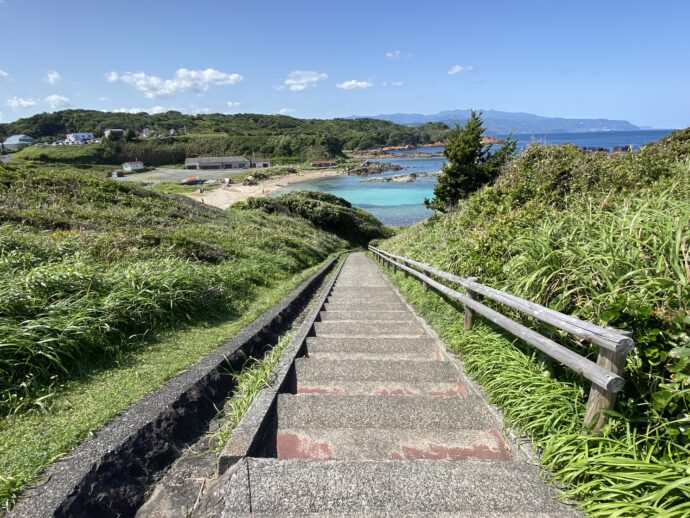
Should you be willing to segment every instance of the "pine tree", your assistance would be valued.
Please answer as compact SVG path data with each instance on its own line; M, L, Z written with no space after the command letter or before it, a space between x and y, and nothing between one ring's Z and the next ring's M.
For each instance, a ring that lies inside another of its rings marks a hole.
M482 138L485 130L480 112L471 111L470 117L463 126L459 125L450 133L444 151L447 161L442 170L435 187L433 200L425 199L424 202L427 207L442 212L448 212L457 206L458 202L492 181L497 177L501 169L514 153L516 146L516 141L510 138L498 149L494 151L492 145L483 145Z

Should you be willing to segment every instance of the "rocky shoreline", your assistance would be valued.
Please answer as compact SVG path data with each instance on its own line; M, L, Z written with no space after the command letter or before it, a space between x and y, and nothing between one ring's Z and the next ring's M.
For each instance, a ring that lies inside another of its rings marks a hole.
M393 164L377 162L371 162L367 161L362 163L359 167L350 167L345 170L345 174L349 176L362 176L378 174L389 171L398 171L403 169L403 167L397 164Z
M369 178L361 180L359 182L388 182L409 183L413 182L420 178L425 177L429 177L438 176L440 173L440 171L436 172L430 173L421 172L423 173L412 173L400 175L391 176L387 177Z

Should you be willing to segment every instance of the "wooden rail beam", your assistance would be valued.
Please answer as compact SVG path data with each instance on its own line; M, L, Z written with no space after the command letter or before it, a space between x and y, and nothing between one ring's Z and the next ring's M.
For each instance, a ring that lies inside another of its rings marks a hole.
M474 324L475 317L475 313L472 309L467 306L465 306L464 310L465 314L464 321L464 330L467 331L471 330ZM472 300L476 300L476 296L477 296L476 292L468 288L466 288L467 297ZM477 280L474 277L473 280Z
M606 423L607 411L614 408L617 394L624 385L623 375L626 355L634 345L629 332L613 329L603 328L480 284L473 278L464 279L416 261L375 248L369 247L379 261L414 277L421 281L425 291L432 287L441 293L464 304L465 308L464 329L470 330L478 313L591 381L592 385L585 414L585 428L593 433L598 433ZM595 363L484 305L476 300L478 293L498 302L599 345L599 357ZM467 294L463 295L409 266L415 266L425 272L463 286Z
M531 302L490 287L485 286L471 279L465 279L430 266L426 264L380 250L372 247L385 257L393 258L441 278L462 286L486 297L548 324L552 325L573 335L616 353L629 353L634 347L634 342L626 332L621 330L604 328Z

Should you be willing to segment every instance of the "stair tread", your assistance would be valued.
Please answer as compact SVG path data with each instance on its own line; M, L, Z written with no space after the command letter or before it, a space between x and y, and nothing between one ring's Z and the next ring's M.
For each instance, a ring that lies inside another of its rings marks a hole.
M423 382L443 382L454 383L462 380L463 378L459 370L450 362L391 360L318 360L300 358L295 361L298 382L317 381L400 381Z
M281 459L344 460L388 460L392 461L424 459L442 461L457 461L471 458L510 461L512 457L508 447L497 429L453 430L431 428L427 429L360 429L356 428L300 429L281 428L276 437L277 457Z
M356 396L345 395L282 394L278 396L278 429L342 428L411 429L490 429L496 426L494 419L481 399L477 396L453 397L410 396L406 397L370 395Z
M239 515L268 516L348 516L444 516L497 516L582 516L578 511L557 501L556 491L543 483L536 468L522 463L471 460L455 462L413 461L387 462L355 461L308 461L249 458L242 461L235 471L228 474L229 482L221 485L200 504L200 515L234 516Z

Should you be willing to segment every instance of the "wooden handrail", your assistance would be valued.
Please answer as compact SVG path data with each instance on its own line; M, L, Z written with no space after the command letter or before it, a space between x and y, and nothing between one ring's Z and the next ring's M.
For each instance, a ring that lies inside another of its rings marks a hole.
M623 388L624 380L621 376L626 355L634 346L634 342L621 331L598 326L481 284L471 278L465 279L402 256L395 255L371 246L369 250L381 261L422 281L425 288L431 287L448 297L463 303L465 307L465 329L471 329L475 314L481 315L592 382L592 387L585 415L585 425L597 433L603 426L607 417L605 410L614 408L617 393ZM476 300L477 293L593 343L600 346L598 359L596 363L582 356ZM424 274L427 273L462 286L466 289L467 294L462 294ZM416 270L409 265L414 266L425 273Z
M442 271L424 263L419 262L372 247L369 248L387 256L416 267L421 270L462 286L497 302L501 303L536 319L554 326L573 335L605 348L613 352L626 354L634 348L634 342L624 331L602 327L509 294L491 287L485 286L471 279L467 279Z

